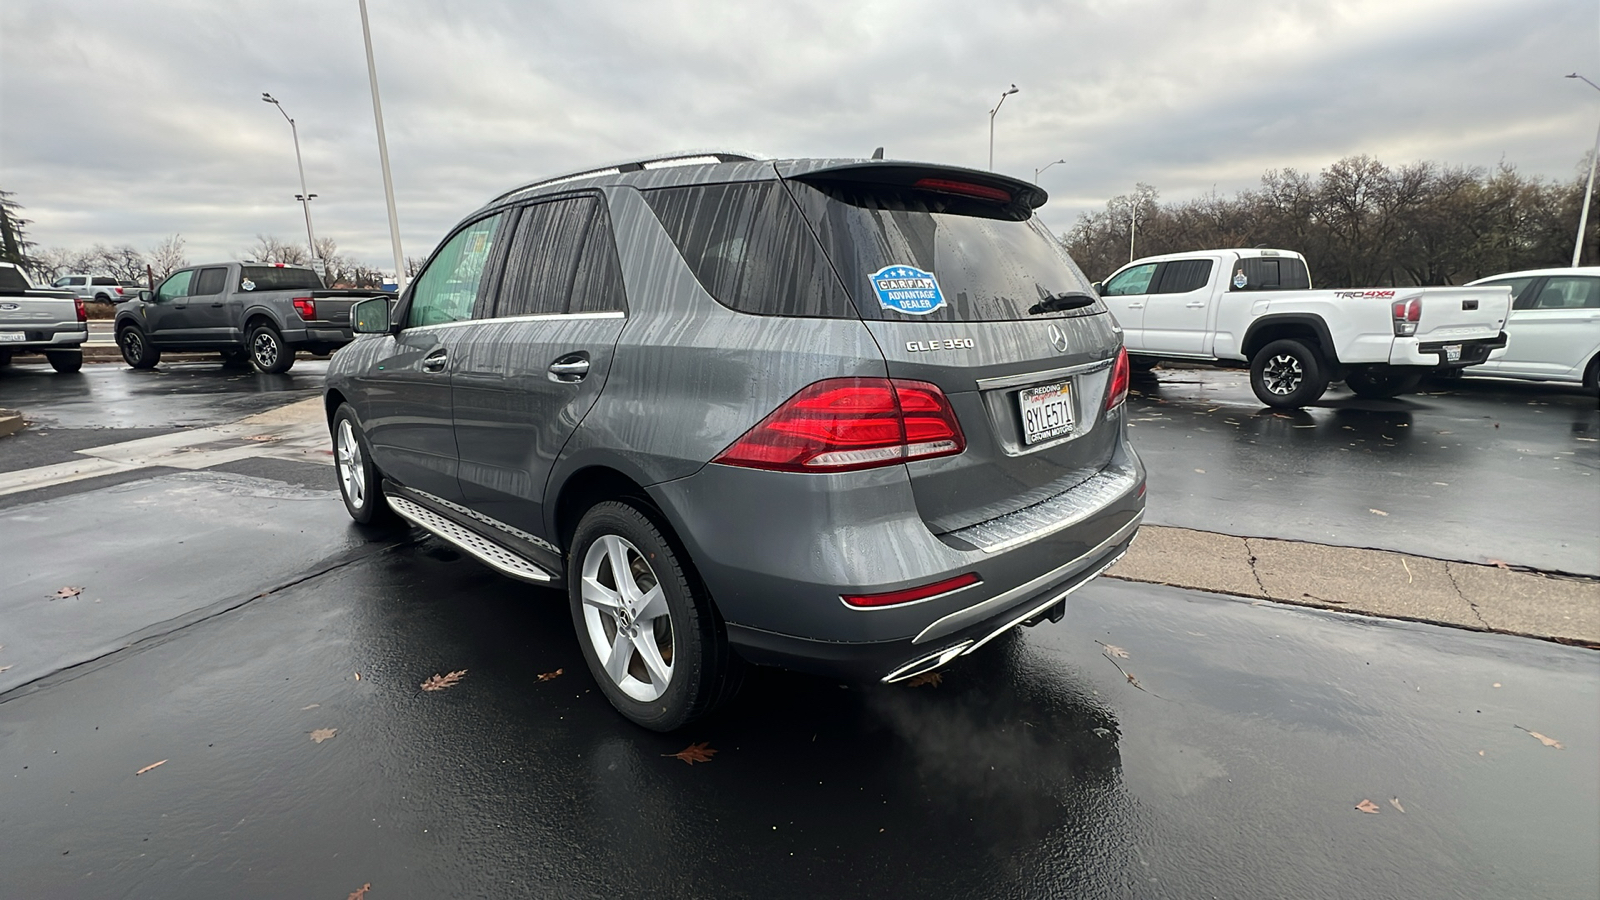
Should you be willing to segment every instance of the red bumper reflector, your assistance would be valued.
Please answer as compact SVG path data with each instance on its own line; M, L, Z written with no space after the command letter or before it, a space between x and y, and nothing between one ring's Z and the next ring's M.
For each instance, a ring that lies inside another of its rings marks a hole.
M975 573L968 573L935 583L886 593L859 595L843 595L842 598L847 605L858 607L881 607L912 602L925 599L979 583L982 579Z

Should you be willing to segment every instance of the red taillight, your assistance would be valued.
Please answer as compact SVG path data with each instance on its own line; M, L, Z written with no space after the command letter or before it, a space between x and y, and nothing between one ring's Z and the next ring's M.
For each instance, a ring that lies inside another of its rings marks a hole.
M959 454L965 449L964 436L948 401L938 386L924 382L882 378L843 378L820 381L801 390L716 457L714 462L751 468L795 472L833 472L857 470L922 459Z
M957 194L1008 203L1012 200L1011 194L1004 190L984 185L939 178L924 178L913 183L915 188L945 193Z
M1416 333L1423 303L1419 297L1404 301L1397 301L1392 304L1392 312L1394 331L1395 336L1410 336Z
M299 297L292 300L294 306L301 318L308 321L316 318L316 314L314 299L310 297Z
M975 573L968 573L935 583L886 593L859 595L842 595L843 601L850 606L861 607L879 607L907 603L928 598L980 583L982 579Z
M1130 366L1127 352L1124 346L1119 351L1113 370L1105 408L1108 412L1125 401L1129 389L1130 377Z
M75 298L75 309L77 321L82 322L87 322L87 317L86 310L84 302L81 298Z

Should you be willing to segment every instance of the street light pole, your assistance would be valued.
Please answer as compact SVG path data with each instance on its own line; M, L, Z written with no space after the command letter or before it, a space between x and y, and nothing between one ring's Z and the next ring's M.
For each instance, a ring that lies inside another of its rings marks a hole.
M396 274L396 286L403 289L406 282L405 264L400 241L398 221L393 188L373 52L365 0L359 0L359 4L374 112L380 159Z
M318 259L318 255L309 208L310 199L316 196L307 191L295 120L287 115L278 100L269 93L263 92L262 100L275 106L290 124L295 150L300 182L302 190L295 198L302 203L307 231L311 259L314 266Z
M1586 226L1596 173L1596 165L1600 163L1600 128L1597 128L1596 142L1591 159L1591 167L1585 191L1571 265L1575 268L1579 265L1583 240L1586 230ZM1563 77L1579 79L1600 91L1600 86L1582 75L1573 73Z
M1006 97L1019 92L1019 88L1013 83L1010 88L1002 93L997 104L989 113L990 122L989 135L989 158L988 167L989 171L993 171L994 135L994 120Z
M1033 183L1037 186L1040 174L1044 171L1056 164L1062 164L1066 162L1064 159L1059 159L1046 164L1043 168L1034 168L1034 174Z

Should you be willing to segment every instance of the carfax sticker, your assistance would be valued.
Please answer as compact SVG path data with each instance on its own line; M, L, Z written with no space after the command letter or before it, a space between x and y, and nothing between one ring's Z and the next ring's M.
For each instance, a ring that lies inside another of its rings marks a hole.
M903 265L889 265L870 275L869 279L883 307L901 313L913 315L927 315L946 305L934 273Z

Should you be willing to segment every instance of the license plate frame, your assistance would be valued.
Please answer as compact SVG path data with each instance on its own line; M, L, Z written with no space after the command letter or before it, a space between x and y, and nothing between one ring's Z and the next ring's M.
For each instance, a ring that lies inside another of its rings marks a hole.
M1446 362L1457 362L1462 359L1463 344L1447 344L1443 346L1443 353Z
M1024 389L1018 392L1018 409L1023 431L1023 445L1030 447L1072 434L1075 429L1075 420L1072 402L1072 380L1063 381Z
M19 331L0 331L0 343L19 343L26 342L27 336L25 332Z

